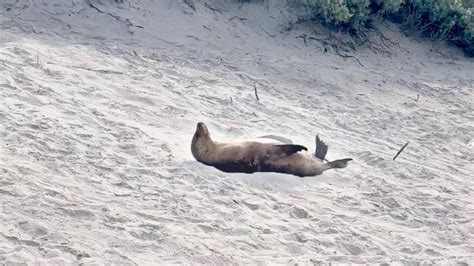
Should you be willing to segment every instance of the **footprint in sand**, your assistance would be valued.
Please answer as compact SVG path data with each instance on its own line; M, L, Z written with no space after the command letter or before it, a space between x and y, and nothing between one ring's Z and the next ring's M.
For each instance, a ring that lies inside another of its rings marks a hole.
M292 210L290 215L295 218L304 219L309 218L310 216L310 214L304 209L300 207L296 206L292 208Z
M369 151L365 151L363 152L357 153L357 157L358 157L364 161L367 165L372 166L384 166L385 164L385 159Z
M36 238L40 238L46 236L48 233L47 229L44 227L38 224L29 222L27 221L22 221L18 223L19 228L24 232L30 236L34 239Z
M86 219L93 218L94 216L94 215L91 211L80 209L75 209L61 208L61 211L67 215L73 218L82 219Z
M253 203L247 202L242 200L242 201L239 202L241 203L247 207L252 210L258 210L259 208L259 204L255 203Z

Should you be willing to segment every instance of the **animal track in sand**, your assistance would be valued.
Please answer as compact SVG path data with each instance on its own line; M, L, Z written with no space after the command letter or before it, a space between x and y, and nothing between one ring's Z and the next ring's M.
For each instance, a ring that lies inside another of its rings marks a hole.
M94 218L95 216L92 211L81 209L76 209L64 208L60 208L61 211L65 214L73 218L82 219L87 219Z
M291 212L291 216L295 218L303 219L310 218L310 214L303 208L296 206L294 206Z
M29 221L22 221L18 223L19 228L24 232L31 236L33 239L38 238L40 238L45 236L48 234L48 230L44 227L38 224L27 222Z

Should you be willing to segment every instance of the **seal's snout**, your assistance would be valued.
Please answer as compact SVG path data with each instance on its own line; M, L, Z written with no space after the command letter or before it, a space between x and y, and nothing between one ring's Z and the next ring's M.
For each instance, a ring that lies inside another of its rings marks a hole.
M206 125L202 122L198 122L197 125L196 132L196 136L199 137L203 136L207 136L209 135Z
M204 123L203 122L199 122L198 121L196 130L199 132L204 132L206 129L206 127Z

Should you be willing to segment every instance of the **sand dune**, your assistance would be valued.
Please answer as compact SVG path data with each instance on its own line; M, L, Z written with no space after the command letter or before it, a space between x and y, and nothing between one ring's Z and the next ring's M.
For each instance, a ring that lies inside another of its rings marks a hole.
M196 11L180 1L135 0L120 4L109 1L35 1L19 0L0 4L0 203L0 262L8 265L16 263L47 264L252 264L384 263L469 264L474 262L473 183L474 163L474 124L473 61L454 48L404 35L392 25L380 25L393 42L387 55L363 48L351 53L362 63L363 67L352 57L343 58L332 51L324 52L324 44L317 41L304 42L298 35L313 34L305 25L286 32L283 26L296 16L290 11L280 12L284 4L241 5L228 1L195 1ZM316 133L329 144L328 158L353 157L354 161L345 169L330 171L311 179L279 174L227 174L195 162L190 151L190 142L197 121L204 121L217 139L279 134L312 149ZM391 159L407 140L409 145L396 161ZM254 96L254 83L258 88L259 100Z

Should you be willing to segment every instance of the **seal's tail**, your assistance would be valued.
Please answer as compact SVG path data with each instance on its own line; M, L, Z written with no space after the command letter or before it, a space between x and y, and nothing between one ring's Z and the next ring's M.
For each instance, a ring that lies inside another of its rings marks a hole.
M354 160L351 158L344 158L346 159L341 159L333 161L327 163L330 167L331 168L345 168L347 165L349 161Z
M316 135L316 147L314 155L317 158L324 160L328 150L328 145L327 145L322 141L320 139L318 135Z

